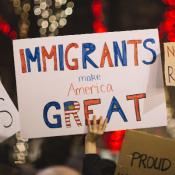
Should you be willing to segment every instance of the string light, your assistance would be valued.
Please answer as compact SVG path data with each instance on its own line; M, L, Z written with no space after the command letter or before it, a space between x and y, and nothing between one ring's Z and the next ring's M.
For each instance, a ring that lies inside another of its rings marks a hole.
M29 18L29 13L31 9L31 5L30 2L31 4L30 0L24 0L26 1L18 0L11 0L13 5L14 11L16 15L20 16L19 27L19 37L22 38L27 38L30 26L30 22L28 18Z
M74 3L73 1L61 0L53 0L55 1L49 0L34 0L34 4L35 4L33 11L34 9L34 14L39 17L38 18L37 24L39 27L39 31L41 36L53 36L58 35L60 29L67 25L67 17L73 14Z
M105 18L104 16L103 9L103 5L102 0L94 0L92 4L92 11L94 18L93 24L93 28L94 32L99 33L108 31L107 30L107 28L104 23Z

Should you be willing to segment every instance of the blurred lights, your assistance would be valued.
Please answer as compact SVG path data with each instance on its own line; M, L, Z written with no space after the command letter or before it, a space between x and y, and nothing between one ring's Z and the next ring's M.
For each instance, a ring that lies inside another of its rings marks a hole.
M117 131L106 133L105 132L104 138L105 146L113 152L117 152L121 150L122 145L124 136L125 135L125 131L123 130L119 131Z
M19 38L27 38L28 36L28 34L30 26L30 22L28 18L29 18L29 13L31 9L30 1L28 0L23 1L21 0L11 0L14 10L15 14L20 16L19 27Z
M92 11L94 15L94 16L98 17L96 16L101 16L103 12L103 6L101 1L99 0L95 0L92 5Z
M60 29L67 25L67 17L73 14L74 2L70 0L69 1L65 0L53 0L55 1L49 0L34 0L34 14L39 17L37 23L40 28L39 30L40 34L40 36L44 37L45 36L54 36L58 35Z
M175 0L163 0L164 3L170 6L175 6Z
M159 27L160 39L162 40L175 41L175 0L162 0L165 4L169 6L165 12L163 18L164 16L164 20L161 23Z
M93 28L94 32L99 33L108 31L107 30L107 28L104 23L104 18L105 20L103 10L103 4L102 0L94 0L92 4L92 11L94 18L93 24Z
M12 39L16 39L17 37L17 33L11 29L11 27L6 21L1 18L3 17L0 17L0 32L1 32L6 35L10 38Z
M95 21L93 24L93 28L96 33L106 32L107 30L105 26L99 21Z

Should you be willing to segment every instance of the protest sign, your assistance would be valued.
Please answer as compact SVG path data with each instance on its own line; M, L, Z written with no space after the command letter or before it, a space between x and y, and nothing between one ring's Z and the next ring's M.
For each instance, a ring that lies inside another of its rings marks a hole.
M142 128L160 126L166 125L166 109L163 85L158 31L154 29L152 30L145 30L118 32L77 35L17 40L13 41L18 96L19 110L22 122L22 133L25 138L45 137L61 135L80 134L86 132L86 125L85 118L91 119L94 113L108 118L108 122L107 131L137 128Z
M127 131L124 140L121 152L120 153L118 162L117 167L117 171L116 175L170 175L174 175L175 173L175 154L174 150L175 146L175 141L173 140L157 136L142 132L136 131Z
M0 142L4 141L6 139L14 134L20 130L19 118L19 114L16 108L8 95L1 82L0 83Z
M173 42L167 42L169 43L164 43L164 47L165 63L165 75L166 85L169 86L175 86L175 43Z

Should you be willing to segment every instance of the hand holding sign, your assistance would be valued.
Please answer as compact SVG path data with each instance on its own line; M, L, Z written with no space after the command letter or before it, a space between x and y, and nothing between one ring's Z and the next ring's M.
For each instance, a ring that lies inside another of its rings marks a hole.
M13 103L9 97L3 86L1 82L0 83L0 142L2 142L2 141L16 133L20 129L19 120L19 114Z
M104 117L100 117L99 120L96 120L96 116L94 114L93 119L93 120L94 121L90 122L89 118L87 122L88 124L88 134L86 135L85 142L85 153L88 154L93 154L97 153L97 149L96 147L97 141L100 137L101 136L102 136L105 131L107 124L107 118L105 119L102 118Z
M87 140L91 142L97 142L98 138L103 135L104 132L106 128L107 124L107 118L105 119L102 118L104 117L100 117L99 120L96 120L96 116L94 114L93 119L93 120L91 123L89 119L88 121L88 133L86 137L86 141Z

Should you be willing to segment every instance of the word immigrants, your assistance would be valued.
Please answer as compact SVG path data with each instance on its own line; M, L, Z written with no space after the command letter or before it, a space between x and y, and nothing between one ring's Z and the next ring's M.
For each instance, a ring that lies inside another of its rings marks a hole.
M109 43L105 42L100 50L102 51L97 51L97 46L93 43L82 43L84 44L71 43L66 46L62 45L63 44L57 45L52 45L50 49L49 49L44 46L31 48L19 49L21 64L21 73L29 73L34 71L33 64L31 67L31 63L34 62L36 63L35 67L37 70L37 72L47 72L52 70L54 71L75 70L84 69L88 69L89 66L96 69L106 67L118 67L119 65L124 67L128 66L129 59L133 61L133 66L139 66L141 59L141 63L147 65L153 64L156 60L157 56L156 50L154 49L155 45L155 40L152 38L148 38L143 41L141 40L130 40L126 41L124 40L120 42L116 41L112 42L109 48ZM150 56L149 58L139 58L139 53L143 53L143 48ZM52 69L47 69L47 65L52 61ZM97 54L99 58L96 58L90 54ZM81 55L78 59L75 55ZM75 54L73 57L70 53ZM112 48L111 46L112 43Z

